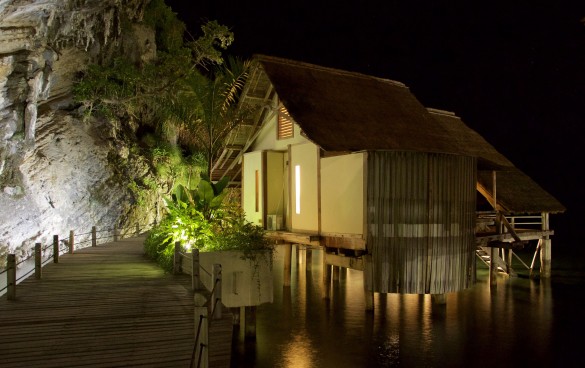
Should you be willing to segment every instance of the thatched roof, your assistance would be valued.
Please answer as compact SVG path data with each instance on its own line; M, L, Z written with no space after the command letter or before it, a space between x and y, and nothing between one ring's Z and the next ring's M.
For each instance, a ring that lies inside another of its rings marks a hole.
M440 125L447 131L450 137L464 154L478 158L478 169L494 169L511 167L515 166L505 156L500 153L479 134L475 131L467 126L462 120L453 113L434 109L427 109Z
M396 150L403 150L457 154L461 153L455 141L450 138L449 132L441 127L404 84L395 81L278 58L263 56L257 56L281 100L295 121L312 141L327 151Z
M498 203L506 213L536 213L545 212L556 213L565 211L564 206L529 177L513 165L505 156L500 153L479 134L465 125L463 121L452 113L433 109L428 110L446 130L451 132L452 138L456 140L460 148L469 155L478 157L478 182L493 196L493 180L492 171L496 170L496 198Z
M482 137L453 113L425 108L404 84L395 81L284 59L260 55L254 58L259 62L289 113L309 139L326 151L337 152L380 150L396 150L456 154L478 157L478 181L491 192L491 170L497 170L497 202L509 213L563 212L565 208L553 197L517 168Z
M564 206L528 176L515 167L511 167L505 170L496 171L496 198L498 203L506 213L538 213L543 212L556 213L560 213L566 210ZM486 171L480 170L478 173L478 182L493 195L492 187L493 183L492 171Z

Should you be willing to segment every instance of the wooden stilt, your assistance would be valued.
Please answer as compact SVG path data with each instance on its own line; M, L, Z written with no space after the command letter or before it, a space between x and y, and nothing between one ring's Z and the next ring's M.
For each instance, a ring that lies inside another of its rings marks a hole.
M494 247L492 247L490 253L490 266L489 271L490 287L496 287L497 285L497 266L495 261L494 260L498 255L498 248Z
M233 307L235 308L230 308L230 312L232 313L233 317L233 325L235 326L239 326L240 324L240 308L242 307Z
M364 283L365 307L366 311L374 311L374 304L373 281L373 263L370 255L364 255L364 278L363 276Z
M244 307L246 308L245 317L245 339L248 340L255 340L256 338L256 307L254 306L250 306L248 307Z
M511 276L514 272L512 268L512 261L513 253L512 249L508 249L504 252L506 252L506 257L507 273Z
M332 275L331 268L332 266L327 263L327 252L324 248L323 253L323 298L325 299L329 299L331 295L331 283Z
M546 235L542 240L541 245L540 262L541 260L540 278L551 278L551 266L552 258L551 241L550 236ZM542 215L542 230L549 230L549 214L545 212Z
M307 247L305 250L306 267L306 271L311 271L312 269L312 254L313 254L311 249Z
M332 278L333 282L339 282L340 274L340 267L338 266L332 266Z
M444 294L431 294L431 299L434 305L442 305L446 304L446 295Z
M292 249L292 245L291 243L287 243L285 244L284 245L284 264L283 285L286 286L290 286L291 284L291 271Z

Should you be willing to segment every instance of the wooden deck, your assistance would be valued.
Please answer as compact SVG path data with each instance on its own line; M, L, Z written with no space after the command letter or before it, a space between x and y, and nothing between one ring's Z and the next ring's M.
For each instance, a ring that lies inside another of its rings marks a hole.
M188 275L166 275L159 267L144 256L143 245L144 238L139 237L77 251L72 255L62 255L58 264L48 263L43 269L42 280L35 280L34 275L23 281L17 287L15 301L8 301L5 295L0 298L0 367L189 367L194 340L194 304Z

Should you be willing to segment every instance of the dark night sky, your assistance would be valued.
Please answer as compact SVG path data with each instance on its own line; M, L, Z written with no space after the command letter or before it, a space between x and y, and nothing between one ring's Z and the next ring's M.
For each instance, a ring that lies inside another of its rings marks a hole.
M425 106L453 111L521 169L557 198L568 208L567 213L552 218L556 233L555 238L567 243L577 238L578 230L585 222L585 212L583 162L585 141L581 132L584 119L585 95L585 25L581 21L585 16L585 1L495 1L373 1L365 0L344 5L338 0L325 5L318 1L246 1L204 0L196 1L166 0L195 35L204 20L216 20L232 28L236 38L228 53L246 57L258 53L276 56L393 79L405 83Z

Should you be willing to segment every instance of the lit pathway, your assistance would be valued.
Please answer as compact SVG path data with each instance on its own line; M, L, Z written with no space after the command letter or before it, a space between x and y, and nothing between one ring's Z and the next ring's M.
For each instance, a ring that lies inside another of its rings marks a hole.
M15 301L6 301L6 295L0 297L0 367L189 367L194 335L193 297L190 288L190 278L184 275L178 276L166 275L156 264L145 258L143 248L144 238L132 238L77 251L72 255L61 255L58 264L49 263L44 267L42 280L35 280L34 274L17 286Z

